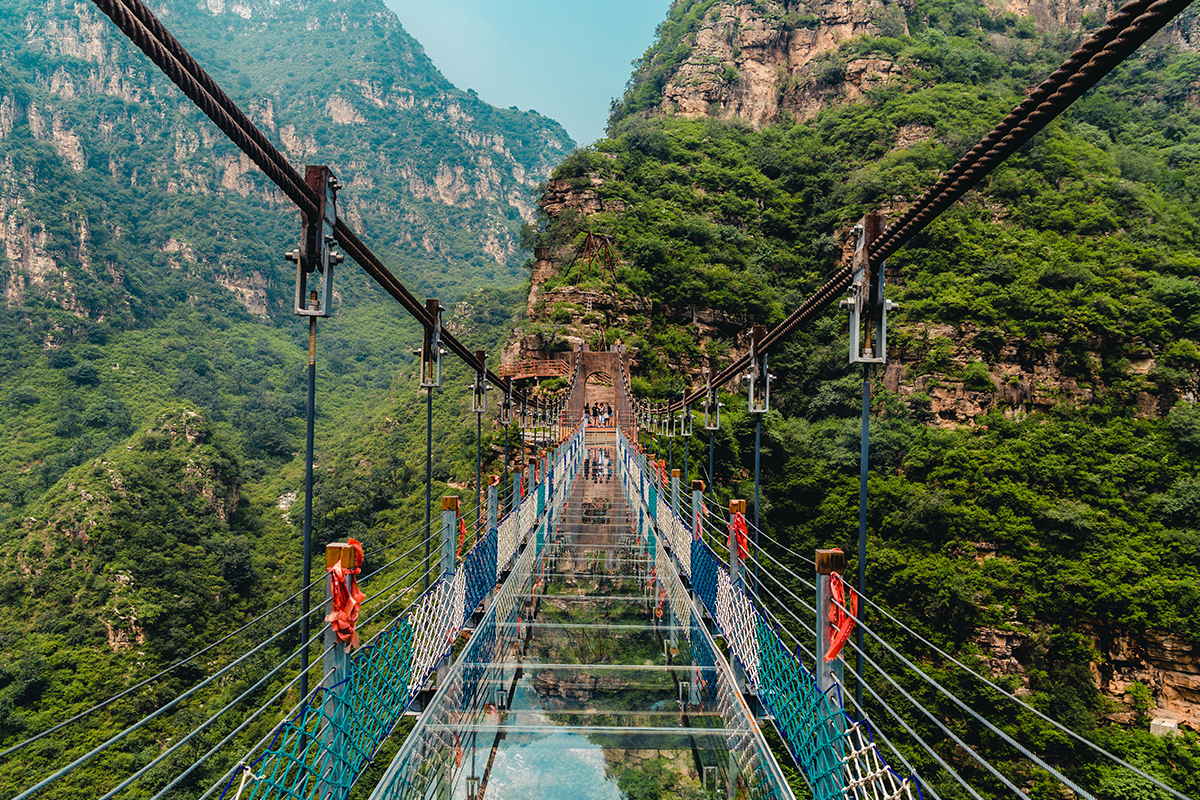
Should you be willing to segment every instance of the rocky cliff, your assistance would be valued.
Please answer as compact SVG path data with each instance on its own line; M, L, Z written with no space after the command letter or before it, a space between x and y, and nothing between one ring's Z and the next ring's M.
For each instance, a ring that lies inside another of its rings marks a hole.
M630 113L660 113L745 120L757 126L774 124L783 118L810 119L830 105L862 99L865 92L895 80L908 80L919 67L908 60L878 56L858 56L843 49L859 35L897 37L909 34L910 19L928 22L928 9L912 1L857 0L729 2L725 0L676 0L660 32L659 43L642 57L623 101L614 107L614 120ZM1003 52L1028 49L1030 32L1057 30L1077 31L1097 27L1118 4L1105 0L1062 4L1051 0L1000 0L985 4L990 15L989 45ZM1197 41L1194 17L1174 23L1157 41L1195 50ZM951 24L972 27L965 19Z
M12 307L40 297L78 317L99 320L125 302L128 260L111 250L129 250L218 282L253 315L263 317L286 306L288 289L281 254L293 237L293 213L276 189L91 5L60 0L12 4L4 13L7 68L0 76L0 234L5 301ZM448 83L383 4L210 2L197 5L167 1L155 8L165 23L301 171L305 163L330 164L344 186L340 211L368 239L402 254L416 267L445 281L445 264L452 261L514 277L519 261L515 230L533 215L531 191L573 145L561 127L535 114L493 108ZM269 264L234 241L256 236L230 220L222 208L245 208L251 216L270 215L281 222ZM149 231L136 223L170 215L188 206L194 218ZM113 290L105 297L89 297L79 286L100 281Z

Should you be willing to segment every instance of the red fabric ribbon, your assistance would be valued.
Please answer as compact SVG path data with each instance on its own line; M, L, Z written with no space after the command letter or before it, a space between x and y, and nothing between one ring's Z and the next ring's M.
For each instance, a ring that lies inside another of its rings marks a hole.
M745 561L748 555L748 539L747 524L744 515L740 512L735 512L730 523L730 531L729 548L732 550L736 544L739 561Z
M465 522L465 519L460 517L458 521L458 543L456 553L456 560L460 559L467 534Z
M824 655L824 662L832 661L839 656L854 627L858 609L858 596L852 587L846 586L840 574L833 572L830 577L831 596L833 601L830 605L829 622L833 630L829 649Z
M356 575L360 573L363 559L363 548L357 540L350 538L347 542L356 550L356 559L354 568L344 568L340 562L327 569L331 581L332 595L332 612L326 616L325 621L330 623L338 641L346 644L345 651L349 652L359 644L357 633L355 629L362 602L367 597L357 588Z
M702 537L702 516L708 516L708 511L702 497L699 510L698 508L694 515L693 536L694 540L700 540Z

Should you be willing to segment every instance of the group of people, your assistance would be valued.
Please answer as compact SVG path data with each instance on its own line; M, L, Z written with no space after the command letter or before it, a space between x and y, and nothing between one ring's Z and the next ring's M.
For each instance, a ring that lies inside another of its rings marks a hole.
M585 404L583 409L585 426L609 427L612 419L612 411L611 406L607 403L596 403L589 406Z

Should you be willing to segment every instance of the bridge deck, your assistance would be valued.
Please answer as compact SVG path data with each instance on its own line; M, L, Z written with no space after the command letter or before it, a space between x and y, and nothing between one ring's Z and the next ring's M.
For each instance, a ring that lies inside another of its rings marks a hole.
M655 551L638 532L638 519L621 488L615 431L588 431L586 462L526 575L517 567L507 583L519 582L509 602L499 590L497 599L372 797L432 797L462 800L621 800L647 781L657 784L671 797L765 797L761 779L741 777L743 759L731 757L731 747L770 759L764 740L733 689L728 669L712 656L717 651L700 618L678 619L656 574ZM416 776L437 772L436 787Z

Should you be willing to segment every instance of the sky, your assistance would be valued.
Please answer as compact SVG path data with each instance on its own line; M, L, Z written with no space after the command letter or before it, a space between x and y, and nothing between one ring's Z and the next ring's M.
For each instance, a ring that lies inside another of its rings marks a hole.
M577 143L585 146L602 137L611 99L620 97L632 72L631 61L643 54L653 41L655 27L665 17L671 0L483 0L385 0L386 5L396 13L405 29L420 42L443 75L461 90L474 89L482 100L494 106L533 110L562 124Z

